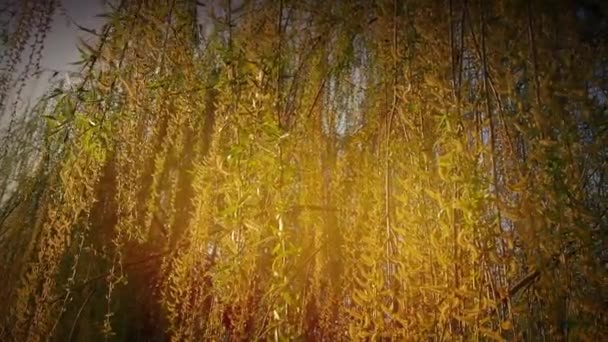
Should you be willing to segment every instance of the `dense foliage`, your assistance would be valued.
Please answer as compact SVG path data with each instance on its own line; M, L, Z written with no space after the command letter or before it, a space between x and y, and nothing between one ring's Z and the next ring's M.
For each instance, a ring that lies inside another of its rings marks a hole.
M57 1L28 1L17 11L18 29L8 32L0 90L3 127L0 166L0 303L0 340L231 340L579 340L598 341L608 339L608 205L607 58L604 34L607 10L597 4L593 23L582 3L546 1L409 0L341 1L288 0L203 3L189 0L123 1L110 12L94 46L82 43L82 78L76 86L52 90L28 115L16 116L6 94L24 78L10 76L33 33L33 67ZM201 22L196 14L207 10L212 14Z

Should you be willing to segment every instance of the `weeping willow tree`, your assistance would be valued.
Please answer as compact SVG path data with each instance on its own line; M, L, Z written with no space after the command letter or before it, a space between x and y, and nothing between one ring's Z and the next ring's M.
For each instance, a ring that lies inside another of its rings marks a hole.
M607 245L607 85L605 37L590 28L578 4L547 1L240 1L203 4L193 0L124 1L114 6L94 45L83 45L81 81L76 88L54 91L6 131L0 168L3 190L0 211L0 289L0 340L328 340L602 340L608 338ZM43 12L31 1L21 12L22 31L43 33L54 2L49 0ZM8 56L18 56L25 43L9 34ZM1 94L8 93L12 67L3 74ZM209 14L203 22L198 14L208 10Z

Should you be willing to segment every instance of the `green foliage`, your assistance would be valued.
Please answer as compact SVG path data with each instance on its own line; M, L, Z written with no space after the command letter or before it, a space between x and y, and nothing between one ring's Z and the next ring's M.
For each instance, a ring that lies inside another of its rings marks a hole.
M306 1L259 1L223 2L210 17L211 35L194 35L196 1L125 2L110 14L97 46L84 46L83 78L76 91L55 92L9 134L0 167L3 190L0 205L0 256L8 278L1 283L0 340L100 340L382 340L603 340L607 335L608 317L602 304L606 298L606 132L605 101L588 96L587 84L605 86L605 76L594 71L605 63L605 47L583 43L575 31L564 30L577 16L543 13L524 2L390 1L350 3Z

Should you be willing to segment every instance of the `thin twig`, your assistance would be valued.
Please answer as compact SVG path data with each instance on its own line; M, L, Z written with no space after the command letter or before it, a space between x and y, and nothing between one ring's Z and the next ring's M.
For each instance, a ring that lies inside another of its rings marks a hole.
M108 271L88 279L70 288L65 289L66 292L72 292L79 291L85 288L89 285L95 282L105 278L112 274L112 272ZM142 259L135 261L123 264L121 268L126 269L131 268L138 265L152 261L175 252L176 251L171 250L165 252L154 254ZM49 304L52 304L64 297L62 295L49 301Z
M534 25L532 13L532 1L528 1L527 5L528 15L528 28L529 42L532 54L533 70L534 74L535 92L537 107L538 114L540 114L542 107L540 91L540 84L538 72L539 67L538 66L537 53L535 41L534 29ZM544 126L538 115L535 115L538 127L541 131L541 139L544 135Z
M92 288L91 290L80 307L74 320L67 340L68 342L72 341L73 336L76 326L83 311L86 305L89 301L95 292L95 288Z

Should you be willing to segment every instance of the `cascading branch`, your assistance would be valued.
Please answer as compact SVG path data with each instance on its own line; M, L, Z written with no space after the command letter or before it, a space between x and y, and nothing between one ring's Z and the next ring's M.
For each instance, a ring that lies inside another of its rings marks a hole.
M8 280L2 282L1 340L176 340L226 339L231 340L512 340L545 339L602 340L608 336L606 309L606 153L606 85L604 45L581 38L581 32L564 29L584 25L575 9L550 2L450 1L364 1L347 3L307 1L226 1L207 6L211 14L200 20L204 8L197 1L175 0L158 2L126 1L117 5L99 35L99 45L84 47L83 81L75 91L56 94L50 110L40 105L23 127L30 134L7 145L17 156L0 160L2 177L9 178L28 164L30 172L19 173L14 191L5 190L0 213L0 252Z
M24 89L28 78L33 76L40 71L40 65L46 36L50 29L53 16L58 4L56 0L32 1L13 1L9 0L1 5L0 22L3 26L3 33L2 52L0 52L0 64L2 68L0 72L0 123L2 127L0 138L5 142L17 120L16 113L21 104ZM6 150L2 149L2 156L6 157ZM23 60L24 55L28 57Z

